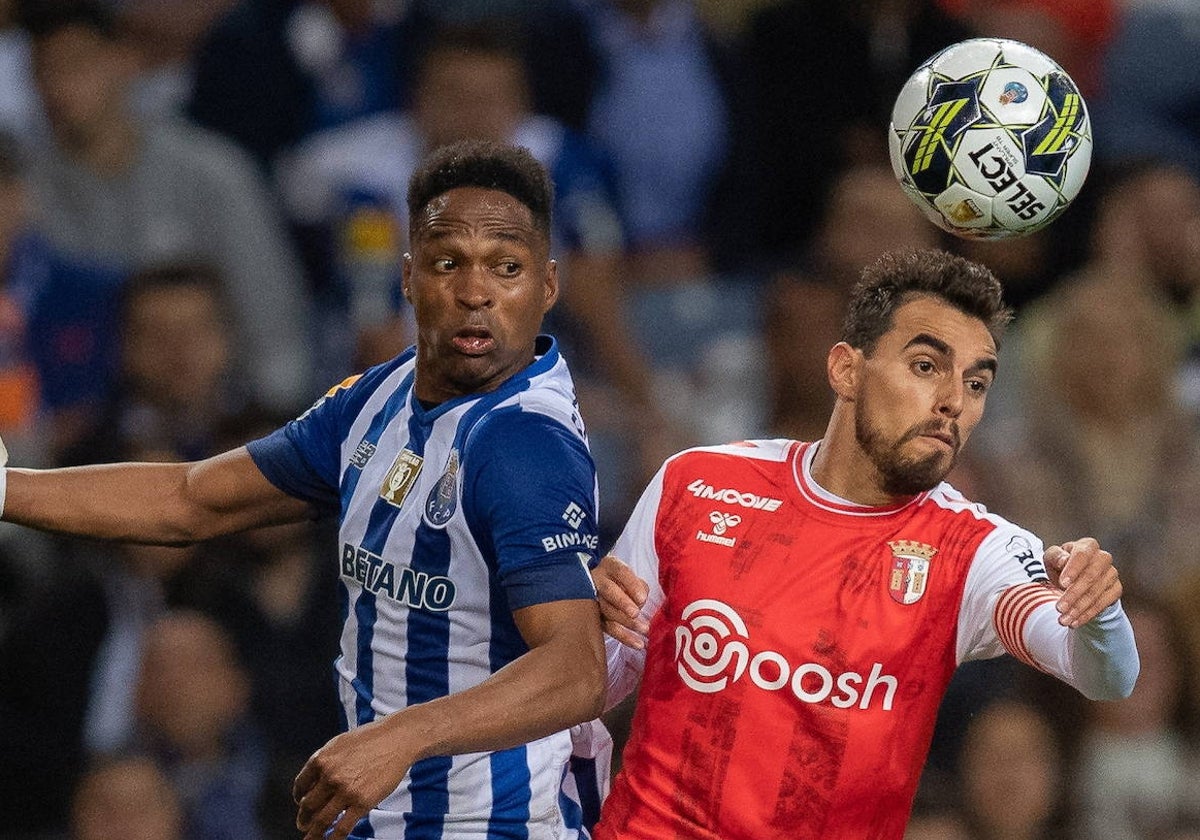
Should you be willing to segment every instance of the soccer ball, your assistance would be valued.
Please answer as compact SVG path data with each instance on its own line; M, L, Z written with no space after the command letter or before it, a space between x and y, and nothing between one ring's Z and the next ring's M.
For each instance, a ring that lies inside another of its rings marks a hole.
M933 222L948 232L966 238L996 239L1027 234L1046 226L1063 212L1082 187L1089 168L1092 144L1091 129L1086 106L1074 82L1056 62L1032 47L1006 38L975 38L949 46L923 63L902 87L895 102L889 133L889 152L894 172L905 192Z

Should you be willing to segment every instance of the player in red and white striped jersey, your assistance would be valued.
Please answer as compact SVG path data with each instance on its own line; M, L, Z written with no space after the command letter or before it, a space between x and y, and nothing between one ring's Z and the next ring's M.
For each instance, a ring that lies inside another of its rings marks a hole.
M1119 603L1121 585L1110 555L1086 537L1045 551L1039 538L972 503L943 481L979 419L997 366L997 340L1008 318L996 279L985 268L936 250L889 254L863 272L840 342L830 351L827 369L837 399L824 439L813 444L774 439L690 450L668 460L647 488L612 553L595 572L609 631L609 704L615 704L641 683L631 735L595 840L685 838L696 840L898 840L902 837L944 691L958 663L1007 653L1060 678L1095 700L1128 696L1139 667L1132 631Z

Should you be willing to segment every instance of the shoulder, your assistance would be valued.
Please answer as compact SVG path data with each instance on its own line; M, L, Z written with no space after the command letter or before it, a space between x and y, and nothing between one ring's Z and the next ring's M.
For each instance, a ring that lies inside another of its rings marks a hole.
M264 180L251 156L233 141L214 131L180 119L168 118L151 124L146 136L148 154L159 162L171 165L175 173L189 173L212 180L234 183L243 179Z
M679 452L667 459L666 466L676 465L733 464L741 463L782 464L789 462L797 442L789 439L762 439L737 441L723 444L693 447Z
M397 112L387 112L356 120L346 125L321 131L309 138L299 146L295 153L296 158L316 166L350 168L354 165L375 165L398 158L402 151L413 145L414 132L411 120Z

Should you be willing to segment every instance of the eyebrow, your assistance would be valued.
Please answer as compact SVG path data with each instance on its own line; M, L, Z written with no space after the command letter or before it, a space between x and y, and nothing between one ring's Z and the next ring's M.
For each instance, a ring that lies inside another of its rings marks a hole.
M904 349L923 345L929 347L941 355L952 356L953 352L949 345L944 341L927 333L919 333L907 342ZM966 374L982 371L988 371L995 375L998 367L997 359L989 356L980 358L966 370Z

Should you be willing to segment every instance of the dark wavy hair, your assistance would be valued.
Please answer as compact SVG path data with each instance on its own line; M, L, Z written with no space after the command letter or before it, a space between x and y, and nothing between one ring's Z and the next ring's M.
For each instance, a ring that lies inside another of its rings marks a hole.
M896 310L915 297L928 296L938 298L967 315L984 322L998 347L1013 312L1003 303L1001 283L987 267L938 249L911 249L886 253L864 268L859 281L852 290L848 311L842 327L842 340L868 354L872 352L879 338L891 328Z

